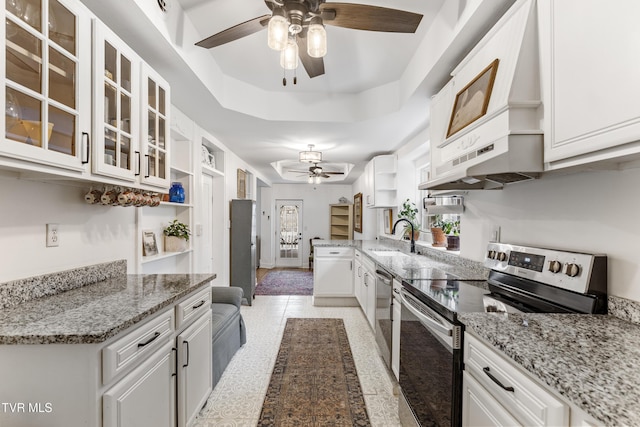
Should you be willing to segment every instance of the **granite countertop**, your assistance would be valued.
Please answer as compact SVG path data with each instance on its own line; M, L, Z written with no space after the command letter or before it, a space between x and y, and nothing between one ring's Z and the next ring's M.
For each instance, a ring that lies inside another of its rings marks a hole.
M488 276L488 270L479 263L455 256L442 256L438 259L434 258L430 252L422 254L408 253L391 244L375 240L371 241L351 240L314 240L314 247L353 247L360 250L374 262L396 277L402 279L413 279L418 269L438 269L464 280L486 280ZM408 256L376 255L373 251L392 251L401 252Z
M609 315L467 313L459 315L459 320L466 324L466 330L482 338L552 389L596 419L610 426L640 426L640 412L637 408L640 396L640 325Z
M214 274L169 274L165 275L122 275L50 296L34 299L12 307L3 309L0 313L0 344L49 344L53 343L74 344L85 344L100 343L206 285L214 278Z

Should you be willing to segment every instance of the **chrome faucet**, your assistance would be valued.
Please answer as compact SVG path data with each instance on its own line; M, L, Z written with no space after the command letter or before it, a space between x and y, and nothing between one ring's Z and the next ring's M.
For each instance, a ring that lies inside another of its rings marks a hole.
M405 218L399 218L394 224L392 228L392 234L395 234L397 224L402 221L406 221L411 227L411 247L410 251L411 253L415 253L415 249L414 230L414 226L412 222Z

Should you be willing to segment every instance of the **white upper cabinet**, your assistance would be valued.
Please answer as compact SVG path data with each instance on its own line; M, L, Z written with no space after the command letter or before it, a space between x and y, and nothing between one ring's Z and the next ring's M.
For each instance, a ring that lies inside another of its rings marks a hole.
M94 173L133 182L142 174L143 167L142 154L138 146L140 138L140 58L112 31L99 21L95 19L93 36L94 48L94 112L93 169Z
M146 64L142 64L142 77L141 81L143 106L142 107L142 123L141 142L143 155L141 182L162 187L170 187L170 161L169 143L170 121L169 117L170 107L169 101L170 91L169 84L156 72Z
M543 92L545 108L545 160L550 170L602 160L611 160L640 152L640 103L636 97L640 92L640 36L640 28L637 24L637 18L640 14L640 2L633 0L619 0L613 8L610 3L597 0L552 0L539 3L540 38L543 78Z
M365 205L370 208L382 208L397 207L397 181L396 177L397 169L397 157L394 155L381 155L373 158L365 167Z
M0 156L62 168L67 171L83 173L88 170L91 117L91 28L90 12L77 0L7 0L3 9L5 28L4 38L6 47L1 50L2 66L0 71L5 93L3 99L5 118L0 124L0 129L6 137L0 143Z

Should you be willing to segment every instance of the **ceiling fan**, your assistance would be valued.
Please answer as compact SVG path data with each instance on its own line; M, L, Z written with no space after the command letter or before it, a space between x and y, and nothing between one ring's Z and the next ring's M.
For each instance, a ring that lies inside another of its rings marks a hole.
M401 10L361 4L325 2L325 0L264 0L271 13L241 23L199 41L196 45L205 48L212 48L250 35L268 27L268 45L273 49L281 51L281 66L286 69L297 69L299 57L310 79L325 74L323 57L326 53L326 32L323 24L353 29L384 32L415 33L423 15Z
M288 170L288 172L301 173L299 176L308 176L308 182L311 183L315 182L317 184L321 182L320 178L329 178L333 175L344 175L344 172L324 171L322 167L317 164L319 163L313 163L313 165L308 168L308 171L298 170Z

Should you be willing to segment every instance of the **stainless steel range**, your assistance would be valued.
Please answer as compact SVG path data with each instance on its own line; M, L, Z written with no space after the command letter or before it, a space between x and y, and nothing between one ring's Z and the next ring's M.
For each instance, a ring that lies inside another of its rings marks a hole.
M457 426L461 425L463 325L456 319L460 312L509 311L575 313L605 313L607 294L607 256L497 243L490 243L487 248L484 265L492 270L487 281L464 281L449 274L432 271L420 278L403 280L400 337L400 386L402 391L399 406L400 418L403 426Z

